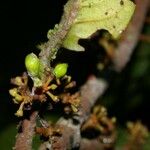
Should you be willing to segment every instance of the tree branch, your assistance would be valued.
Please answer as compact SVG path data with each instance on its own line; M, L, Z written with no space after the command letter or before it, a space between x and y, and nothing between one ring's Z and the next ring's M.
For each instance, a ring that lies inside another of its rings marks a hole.
M81 93L81 106L78 112L78 113L73 116L73 120L71 119L60 118L56 125L63 127L62 136L60 137L54 137L52 138L50 143L52 143L52 149L54 149L56 148L60 150L64 150L69 149L76 148L80 146L81 139L80 134L81 134L80 131L81 126L86 119L87 119L90 114L91 109L95 103L98 98L99 97L103 94L107 87L107 83L105 81L98 79L93 76L94 77L90 77L85 84L85 85L82 86L80 91Z
M131 56L140 36L142 28L144 23L145 17L149 7L149 0L135 0L136 4L136 7L135 12L132 19L127 28L123 34L121 41L119 41L119 45L116 51L116 53L114 59L113 59L115 70L119 72L124 68L130 59Z
M22 129L20 133L18 133L18 135L16 137L16 141L14 149L17 150L32 150L32 140L35 133L36 119L37 119L38 111L37 113L36 111L32 113L29 120L28 119L24 119L22 122L22 127L21 125Z
M57 28L51 35L48 41L44 44L38 47L41 48L41 52L40 52L39 56L45 68L48 68L50 64L50 58L55 57L56 54L58 49L60 48L61 44L67 33L72 24L75 19L78 12L79 6L79 0L69 0L65 6L64 11L64 13L60 22ZM17 150L31 150L32 148L32 139L34 134L34 130L36 123L35 123L38 112L34 112L30 117L30 120L25 119L22 123L22 132L17 135L16 139L16 143L14 149Z
M49 66L50 62L50 57L51 59L56 56L57 51L61 46L62 42L75 19L77 15L79 7L79 0L69 0L65 6L64 7L64 13L60 22L59 25L58 25L54 28L57 28L53 30L49 38L48 42L40 46L42 50L40 54L39 53L40 58L45 66L45 67Z
M74 148L79 146L79 141L80 143L80 148L83 149L85 148L85 143L89 145L89 147L94 144L95 148L98 146L102 147L102 146L99 142L95 141L96 140L90 142L86 140L81 140L81 137L77 135L81 134L80 133L80 128L83 122L86 120L90 113L91 109L94 105L98 97L99 97L104 93L107 86L107 84L106 83L95 78L90 78L87 82L81 89L81 107L79 111L77 116L73 117L79 121L79 124L75 125L69 120L67 120L63 118L60 119L57 124L63 124L64 121L65 123L64 127L65 129L63 133L61 138L54 139L58 142L52 142L52 147L54 148L56 147L61 150ZM130 24L124 34L124 38L120 41L119 46L114 59L115 68L117 71L121 71L125 65L126 65L130 58L132 52L137 43L144 21L145 16L148 8L149 0L139 1L141 0L136 0L137 4L137 8L136 9L135 14ZM70 131L70 128L72 128L71 132L67 132L70 134L66 134L66 130L67 131ZM75 145L74 145L70 142L74 141ZM101 148L104 149L104 148L105 147ZM61 147L63 146L64 148Z

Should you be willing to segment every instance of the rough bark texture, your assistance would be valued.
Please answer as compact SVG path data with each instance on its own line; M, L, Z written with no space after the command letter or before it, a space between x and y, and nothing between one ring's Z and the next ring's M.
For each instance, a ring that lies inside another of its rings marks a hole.
M42 61L45 66L49 66L49 61L51 57L57 53L57 51L61 46L61 44L71 26L75 19L77 15L79 7L79 0L71 0L65 5L64 9L64 13L60 22L57 29L51 35L47 43L46 43L42 45L41 46L42 51L41 52L39 55L40 56Z
M22 129L20 133L18 133L18 135L16 137L16 143L14 149L17 150L31 150L32 148L32 142L33 136L35 133L36 120L37 118L38 112L33 112L29 119L28 121L28 119L24 119L22 122Z

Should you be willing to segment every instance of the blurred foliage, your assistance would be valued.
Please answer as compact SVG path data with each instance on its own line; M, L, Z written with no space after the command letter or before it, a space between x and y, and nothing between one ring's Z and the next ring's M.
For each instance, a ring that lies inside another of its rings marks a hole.
M111 113L111 114L116 116L119 120L121 122L125 122L128 120L135 120L140 119L149 126L150 124L149 119L148 121L149 112L149 108L148 108L150 96L149 97L150 85L150 60L149 62L150 54L150 43L144 42L140 42L140 40L132 56L131 60L124 70L119 74L113 76L113 80L111 81L110 86L108 90L100 101L100 102L106 106ZM150 34L150 28L148 25L144 27L143 34Z
M17 133L16 124L12 124L8 125L5 129L4 127L3 131L0 132L0 149L3 150L8 150L12 149L12 148L14 145L15 141L15 137Z
M121 150L124 145L126 144L128 139L127 140L128 134L128 132L123 128L118 128L118 135L116 145L116 150ZM149 136L146 140L146 142L143 146L143 150L149 150L150 146L150 134Z

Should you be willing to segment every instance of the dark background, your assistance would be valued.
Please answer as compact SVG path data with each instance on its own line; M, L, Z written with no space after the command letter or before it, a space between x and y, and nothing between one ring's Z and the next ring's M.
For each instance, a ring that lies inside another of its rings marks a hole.
M53 28L54 24L59 22L62 13L64 1L45 1L29 0L23 1L15 0L13 1L9 0L0 3L1 19L0 22L1 25L0 30L1 36L0 53L1 51L0 60L0 66L1 70L0 77L0 89L1 93L0 104L0 111L1 111L0 115L2 115L0 118L1 129L9 122L13 121L17 117L14 117L13 113L15 109L9 96L8 91L10 87L10 78L17 75L21 75L23 71L25 71L24 63L24 59L27 54L31 52L39 53L37 49L36 50L36 45L43 41L47 41L46 36L48 29Z
M0 69L1 67L0 76L0 145L5 141L12 144L14 139L15 131L16 133L15 126L17 124L18 120L14 113L18 108L13 104L8 92L11 87L10 82L10 78L19 75L21 75L23 71L25 71L24 63L24 59L27 54L31 52L39 53L38 52L36 45L47 40L46 36L48 29L53 28L54 24L58 23L61 17L62 12L63 8L63 4L65 4L66 0L55 1L45 0L47 1L33 0L21 0L23 1L16 0L12 1L8 0L6 1L0 2L0 34L1 38L0 43ZM139 42L136 48L131 60L123 72L119 74L114 73L109 69L105 71L103 76L107 78L111 77L110 83L112 84L105 94L99 101L107 107L110 114L110 116L116 116L118 119L118 124L124 125L127 120L140 120L150 128L150 118L149 120L150 112L150 69L150 43L144 42ZM95 58L97 58L97 53L90 51L83 53L78 53L65 50L64 49L63 56L59 61L63 60L68 61L70 67L69 71L78 83L78 85L82 84L86 79L89 73L93 71L94 65L91 65L96 63ZM144 34L150 35L150 26L147 24L145 24L143 30ZM61 55L62 51L58 54Z

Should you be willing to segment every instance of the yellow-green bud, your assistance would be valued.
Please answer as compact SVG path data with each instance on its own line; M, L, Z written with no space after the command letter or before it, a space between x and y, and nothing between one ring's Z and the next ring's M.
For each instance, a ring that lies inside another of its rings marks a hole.
M64 76L67 72L68 64L64 63L63 63L56 65L56 67L54 69L54 75L57 77L55 78L60 78Z
M25 65L28 72L34 77L39 75L40 65L40 61L38 57L33 53L31 53L27 55L25 59Z
M23 99L24 98L20 95L18 93L15 97L15 99L17 102L21 102Z
M57 86L56 84L52 84L52 86L51 84L49 88L53 90L54 90L58 87Z
M16 77L15 80L15 84L19 86L24 84L21 77Z
M9 92L11 96L15 97L17 94L17 88L12 88L14 89L10 89Z
M23 116L23 110L21 110L19 109L15 114L16 116L21 117Z

